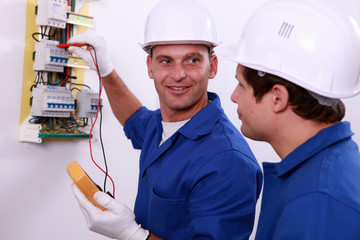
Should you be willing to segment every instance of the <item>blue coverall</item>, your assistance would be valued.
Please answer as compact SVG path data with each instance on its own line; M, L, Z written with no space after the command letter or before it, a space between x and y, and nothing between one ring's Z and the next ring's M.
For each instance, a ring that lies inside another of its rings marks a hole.
M360 156L358 146L351 138L352 134L349 122L341 122L322 130L316 135L297 148L279 163L264 163L264 186L260 216L256 237L257 240L269 239L274 240L315 240L360 240Z
M159 110L151 111L143 107L127 120L124 129L126 135L132 142L134 148L141 149L138 192L134 210L137 222L154 234L165 239L227 239L247 239L252 232L255 212L255 206L261 190L262 180L262 172L246 141L225 115L221 107L219 97L213 93L207 93L211 102L160 146L159 145L162 134L161 115Z

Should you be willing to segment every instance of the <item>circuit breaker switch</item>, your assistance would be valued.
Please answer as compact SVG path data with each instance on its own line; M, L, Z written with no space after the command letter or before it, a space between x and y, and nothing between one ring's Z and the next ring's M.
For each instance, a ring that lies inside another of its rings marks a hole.
M77 92L76 97L77 101L76 104L76 115L81 118L92 118L96 117L96 113L98 109L99 93L96 93L90 90L82 90L84 91ZM100 101L100 110L102 107L102 98Z

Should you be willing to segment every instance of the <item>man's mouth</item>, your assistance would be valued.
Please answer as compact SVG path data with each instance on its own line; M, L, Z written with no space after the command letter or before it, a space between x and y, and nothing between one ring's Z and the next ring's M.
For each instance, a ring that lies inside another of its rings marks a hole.
M242 115L239 113L238 114L238 118L241 120Z
M175 90L183 90L187 88L185 87L169 87L170 89Z

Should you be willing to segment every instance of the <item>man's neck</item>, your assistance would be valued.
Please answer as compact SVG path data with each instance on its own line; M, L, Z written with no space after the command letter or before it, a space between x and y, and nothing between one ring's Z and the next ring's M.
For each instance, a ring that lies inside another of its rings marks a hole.
M190 119L198 113L198 112L209 104L209 101L210 100L206 99L200 103L190 107L190 108L175 110L167 107L160 103L160 109L163 123L164 122L178 122Z
M330 124L320 123L310 120L305 120L299 117L297 119L292 121L288 121L287 124L282 124L282 128L277 130L277 134L274 134L274 136L269 142L281 159L283 159L293 151L308 140L313 137L319 132L323 129L329 127L335 123Z

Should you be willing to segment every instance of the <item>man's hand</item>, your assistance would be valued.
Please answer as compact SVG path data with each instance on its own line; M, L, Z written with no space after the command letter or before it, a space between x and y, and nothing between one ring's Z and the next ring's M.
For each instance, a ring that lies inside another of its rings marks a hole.
M105 41L102 37L98 36L85 32L79 34L72 37L67 43L70 44L79 43L83 43L88 44L92 46L96 52L96 57L100 74L103 77L107 76L113 71L114 67L109 58L109 55ZM83 59L90 68L96 71L95 64L88 50L80 47L75 47L73 46L68 48L71 53L74 53ZM95 58L95 54L93 53L94 58Z
M140 225L135 222L135 217L132 211L128 207L114 199L105 193L100 191L94 194L94 200L99 204L109 210L103 211L92 204L74 183L72 187L73 192L79 203L81 209L86 219L88 227L91 231L104 235L108 237L120 240L145 240L149 234L148 231L143 229Z

